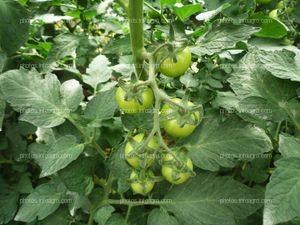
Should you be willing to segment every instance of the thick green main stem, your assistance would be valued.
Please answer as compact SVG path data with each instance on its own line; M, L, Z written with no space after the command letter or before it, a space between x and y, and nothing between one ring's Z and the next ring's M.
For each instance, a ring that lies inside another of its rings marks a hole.
M128 12L130 28L131 44L133 54L133 58L136 70L138 76L142 75L143 71L143 66L146 52L144 48L144 30L143 23L144 25L143 16L143 7L144 1L142 0L129 0L129 7Z

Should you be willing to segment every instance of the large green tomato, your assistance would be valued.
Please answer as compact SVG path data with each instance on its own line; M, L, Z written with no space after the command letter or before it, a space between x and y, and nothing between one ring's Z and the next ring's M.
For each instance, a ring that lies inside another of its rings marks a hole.
M119 87L116 92L116 101L120 109L126 113L130 114L142 112L151 107L153 103L154 99L154 96L151 88L146 87L141 90L137 92L135 98L133 92L132 94L131 92L132 96L128 96L128 99L126 99L126 91ZM141 101L140 103L138 100L139 98Z
M139 176L137 172L133 171L130 176L131 183L131 187L134 192L138 194L145 195L146 195L151 192L155 184L155 183L152 179L151 181L151 177L154 177L154 173L153 172L149 170L145 175L144 179L139 179Z
M177 162L173 157L171 154L166 154L164 158L163 157L162 167L162 171L161 169L162 174L167 181L173 184L181 184L187 181L190 177L190 173L186 171L186 168L178 168L177 166ZM186 157L184 163L187 168L192 171L193 169L193 164L191 159Z
M182 117L179 112L176 117L178 118L174 117L178 111L178 109L176 106L172 106L168 104L164 104L161 111L162 120L162 124L163 124L165 130L170 136L178 138L183 138L188 136L191 135L197 126L200 120L200 112L198 111L188 115L189 116L183 115ZM177 119L181 117L185 121L192 121L195 123L185 123L182 127L181 120ZM182 100L178 98L173 99L175 102L183 104ZM187 106L193 106L195 105L191 102L187 102Z
M169 77L177 77L182 75L186 72L190 65L192 56L189 48L185 48L185 49L181 51L176 53L177 62L174 62L174 59L171 57L166 58L160 65L159 67L159 71L163 74Z
M133 137L133 139L135 143L132 143L128 142L125 147L125 156L127 161L132 167L137 169L138 168L146 167L152 165L155 159L154 152L159 146L157 142L154 138L151 138L147 146L149 148L147 153L140 155L135 154L137 149L133 146L136 144L143 144L141 143L144 138L144 134L140 133Z
M271 0L256 0L256 3L263 5L268 4L273 1Z

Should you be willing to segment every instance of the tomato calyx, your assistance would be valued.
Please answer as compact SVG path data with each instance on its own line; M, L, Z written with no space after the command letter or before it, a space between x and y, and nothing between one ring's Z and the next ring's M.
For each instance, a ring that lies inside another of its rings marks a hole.
M144 85L136 85L136 83L129 83L119 82L119 86L126 92L125 97L124 96L125 101L135 100L136 101L141 105L143 105L144 101L144 99L142 94L146 89L147 91L148 86Z
M173 154L169 153L166 154L163 159L161 168L162 174L167 181L173 184L181 184L187 181L190 177L195 176L195 172L193 170L193 164L190 158L187 157L187 154L185 150L175 150L175 152L173 148ZM176 157L175 159L174 157L174 153Z
M176 120L180 127L182 128L185 124L198 125L200 122L200 120L196 114L198 112L200 112L199 107L190 106L187 100L184 100L181 102L183 107L181 107L174 105L169 104L169 109L166 115L165 114L162 116L162 120Z
M189 174L190 177L195 176L195 172L187 166L187 161L190 159L187 157L187 153L185 150L181 149L178 149L174 150L173 148L173 151L177 158L177 160L172 156L171 155L167 155L164 159L162 165L168 167L172 168L176 173L185 173ZM170 154L169 152L168 154Z
M154 162L157 154L157 150L159 149L159 145L155 137L152 137L148 142L145 138L145 134L141 133L140 133L131 138L130 138L125 147L125 156L127 161L133 168L138 169L145 169L150 167Z
M150 170L143 170L139 171L137 170L133 170L131 174L129 180L130 185L131 183L131 187L135 193L140 194L145 196L146 195L151 192L154 187L155 183L155 177L154 173Z

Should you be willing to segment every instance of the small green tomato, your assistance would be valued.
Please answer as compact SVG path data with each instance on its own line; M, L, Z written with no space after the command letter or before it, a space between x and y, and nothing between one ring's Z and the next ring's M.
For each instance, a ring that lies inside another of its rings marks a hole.
M190 177L190 173L185 171L184 172L184 168L179 168L177 164L178 163L171 154L166 154L164 158L163 159L162 165L162 169L161 171L164 178L169 182L173 184L181 184L187 181ZM186 159L184 163L186 167L190 170L193 170L193 164L191 159L186 157Z
M197 124L200 120L200 113L201 112L197 111L189 115L187 119L193 121L195 121L195 124L187 123L185 123L182 127L179 122L178 118L167 119L177 111L178 111L178 108L169 104L165 104L162 108L161 113L162 119L163 117L162 123L166 132L171 136L174 137L179 138L183 138L188 136L192 134L198 124ZM178 98L174 98L176 99L172 99L177 103L181 103L182 105L183 101ZM195 105L191 102L187 102L187 106L193 106ZM180 117L180 114L178 114L178 117Z
M142 181L139 177L139 175L136 171L132 171L131 175L130 176L131 183L131 187L134 192L138 194L144 195L144 196L151 192L153 190L155 183L155 182L151 180L151 177L154 177L154 173L152 171L148 170L145 175L146 175L144 179Z
M125 156L127 161L133 168L138 169L136 168L141 168L141 166L143 163L145 167L152 165L154 161L155 157L154 158L154 153L148 153L150 152L144 154L140 157L138 156L136 150L131 142L128 142L125 147ZM150 150L156 150L159 146L155 138L151 138L147 146ZM140 133L133 137L133 140L137 143L141 143L144 138L144 134L142 133Z
M152 89L151 89L147 87L138 93L137 92L138 97L142 99L142 102L139 102L137 99L133 98L130 99L126 99L126 91L121 88L123 87L118 87L115 98L118 105L120 109L126 113L131 114L142 112L151 107L153 103L154 99L154 95L153 94Z

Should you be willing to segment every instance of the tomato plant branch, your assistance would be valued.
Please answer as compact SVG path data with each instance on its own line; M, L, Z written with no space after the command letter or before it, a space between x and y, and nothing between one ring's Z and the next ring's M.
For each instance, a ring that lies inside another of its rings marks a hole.
M164 16L161 10L159 10L155 9L152 5L147 2L144 2L145 5L150 9L156 13L160 14L164 21L168 24L169 23L168 19Z
M121 199L108 199L108 204L117 205L127 205L132 207L134 206L151 205L161 205L165 203L166 202L162 200L146 199L139 200Z
M131 44L133 56L133 60L135 65L137 75L139 76L143 74L144 70L143 68L144 66L144 61L146 56L146 51L144 47L144 35L143 6L144 0L129 0L129 4L128 13L130 30Z
M297 120L296 120L294 115L288 107L285 107L285 109L290 119L297 129L300 130L300 125Z
M80 132L84 140L85 144L89 145L91 144L96 151L104 158L106 158L106 155L105 155L103 150L102 149L98 144L97 142L93 141L91 142L89 138L86 137L84 129L81 127L71 115L67 116L66 119L68 119L76 129Z

